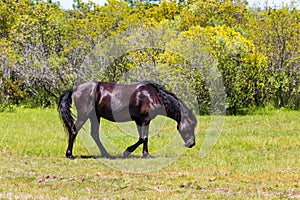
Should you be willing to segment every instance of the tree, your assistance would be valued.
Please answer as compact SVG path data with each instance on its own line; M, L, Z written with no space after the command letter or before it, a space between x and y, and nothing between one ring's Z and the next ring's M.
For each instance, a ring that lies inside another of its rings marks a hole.
M237 27L244 22L244 18L247 13L246 5L247 6L246 1L241 0L237 1L227 0L223 1L219 0L199 0L197 1L191 1L191 3L185 7L183 9L181 13L181 21L180 26L181 30L187 30L193 26L199 25L203 27L209 26L213 26L226 25L230 27Z
M300 34L300 11L296 9L289 9L288 6L278 10L269 8L268 10L254 10L252 22L247 25L250 27L246 27L249 32L249 36L254 42L260 52L268 57L268 75L269 73L268 82L268 101L272 101L276 107L282 107L299 108L300 96L299 94L300 90L299 82L300 72L300 40L299 42Z
M195 26L190 28L188 31L181 33L198 38L200 46L204 46L204 49L211 53L211 54L217 61L218 68L222 74L226 93L226 100L229 113L235 114L242 108L246 108L252 106L257 106L264 103L266 80L266 57L259 53L252 42L241 35L241 33L237 32L233 29L226 26L208 27L210 26L204 28L199 26Z

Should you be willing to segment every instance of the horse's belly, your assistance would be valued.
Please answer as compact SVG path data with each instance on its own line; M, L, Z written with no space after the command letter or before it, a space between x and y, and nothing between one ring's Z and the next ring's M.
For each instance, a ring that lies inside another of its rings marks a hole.
M103 112L102 111L100 115L103 119L104 118L110 121L117 122L123 122L132 121L132 117L131 116L128 107L127 109L125 108L126 109L114 110L107 110Z

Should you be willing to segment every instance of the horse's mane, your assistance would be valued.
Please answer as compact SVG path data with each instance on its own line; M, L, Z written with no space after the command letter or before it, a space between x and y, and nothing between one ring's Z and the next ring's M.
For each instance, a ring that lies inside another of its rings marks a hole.
M169 95L175 99L179 101L181 100L174 94L175 93L169 92L169 91L165 89L165 87L154 82L150 81L145 81L143 82L145 85L149 85L156 89L158 92L162 92L168 95Z
M183 105L185 107L182 101L173 93L166 90L164 86L158 84L151 81L144 81L143 84L150 86L156 90L159 97L161 101L164 105L168 116L174 119L179 122L181 119L181 110Z

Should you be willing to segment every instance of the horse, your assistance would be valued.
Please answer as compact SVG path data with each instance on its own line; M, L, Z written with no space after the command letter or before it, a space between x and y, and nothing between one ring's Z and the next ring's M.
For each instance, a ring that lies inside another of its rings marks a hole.
M149 81L127 84L122 84L97 81L93 81L80 84L64 91L59 99L58 106L59 113L65 128L69 135L67 150L65 156L70 159L75 159L72 152L74 141L79 131L88 119L91 124L91 135L100 150L102 157L112 158L105 148L100 140L99 135L100 118L104 118L113 122L121 122L134 121L137 127L139 138L137 142L126 149L123 153L124 158L129 157L132 152L143 143L142 157L146 158L151 156L148 151L148 135L149 125L152 119L159 115L162 115L177 121L177 129L181 136L187 148L192 148L195 144L195 136L194 132L197 122L195 115L175 94L168 91L162 86L156 83ZM72 94L77 113L77 118L76 123L71 112L72 100Z

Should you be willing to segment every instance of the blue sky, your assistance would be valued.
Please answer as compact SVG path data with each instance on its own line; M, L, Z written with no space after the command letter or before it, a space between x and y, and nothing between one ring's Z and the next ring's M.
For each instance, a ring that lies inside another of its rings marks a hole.
M268 4L271 6L279 6L283 4L281 3L288 3L291 1L289 0L268 0ZM71 9L72 7L73 1L71 0L59 0L61 4L61 7L65 9ZM251 7L253 5L263 6L265 1L253 0L248 0L248 1ZM104 5L105 2L107 2L107 0L91 0L94 2L100 5ZM297 3L298 1L298 6L300 0L296 0ZM88 2L88 0L83 0L84 2Z
M71 9L73 4L73 1L71 0L57 0L59 1L62 8L67 9ZM107 0L91 0L91 1L96 3L100 5L104 5L105 2L107 2ZM88 0L83 0L83 2L88 2Z

